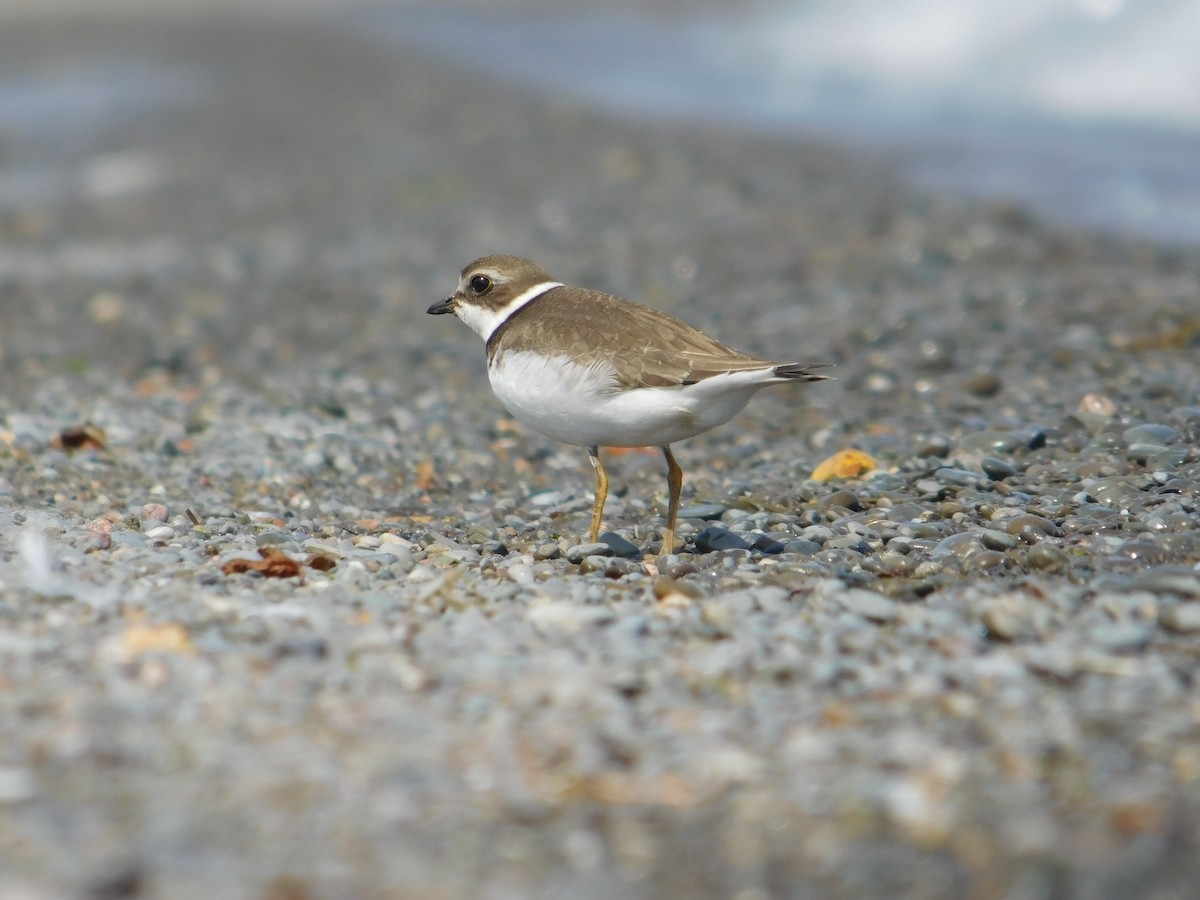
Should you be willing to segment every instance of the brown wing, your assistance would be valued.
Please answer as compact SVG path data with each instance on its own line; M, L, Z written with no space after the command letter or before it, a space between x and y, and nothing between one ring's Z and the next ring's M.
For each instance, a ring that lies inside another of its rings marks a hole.
M489 341L489 353L499 349L568 353L586 363L609 364L616 370L619 388L666 387L694 383L717 374L768 367L774 364L734 350L680 320L646 306L598 292L574 288L558 288L547 292L516 312Z

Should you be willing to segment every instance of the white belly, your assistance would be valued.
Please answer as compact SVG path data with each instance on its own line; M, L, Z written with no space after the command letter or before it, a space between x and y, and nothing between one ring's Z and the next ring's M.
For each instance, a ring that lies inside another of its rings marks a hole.
M746 404L755 392L772 381L770 369L717 376L694 385L666 388L617 389L611 368L604 366L581 366L566 357L547 358L531 351L500 354L488 370L493 390L508 411L522 424L553 439L580 446L661 446L685 439L726 422Z

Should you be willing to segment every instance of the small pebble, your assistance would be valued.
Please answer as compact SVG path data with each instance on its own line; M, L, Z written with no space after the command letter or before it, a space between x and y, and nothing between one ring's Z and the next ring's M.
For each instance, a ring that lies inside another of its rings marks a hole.
M140 517L143 522L150 521L154 521L165 522L169 515L167 507L161 503L151 502L143 505L140 513Z
M1024 624L1020 617L1011 609L1003 606L993 606L985 610L982 617L982 623L987 630L988 636L1007 641L1014 641L1023 634L1025 630Z
M1025 445L1027 438L1020 433L1007 431L980 431L965 435L958 443L959 449L967 451L983 451L995 453L1010 453Z
M1133 622L1120 622L1096 627L1088 631L1087 638L1090 644L1107 651L1117 653L1139 651L1149 642L1151 635L1150 630L1144 626Z
M980 461L980 466L982 471L990 479L994 481L1001 481L1014 476L1018 474L1018 470L1008 463L994 457L983 457Z
M1159 623L1167 630L1178 633L1187 633L1200 631L1200 604L1192 603L1164 606L1159 613Z
M983 546L991 550L1004 551L1015 549L1019 543L1018 539L1011 534L993 529L980 529L979 534L980 540Z
M1127 429L1121 434L1127 446L1131 448L1138 444L1171 445L1180 439L1180 434L1178 430L1165 424L1140 424Z
M945 467L937 470L934 474L937 481L944 484L965 485L974 485L983 480L983 476L979 473L952 467Z
M887 551L874 556L870 556L863 560L862 566L866 570L888 577L902 577L912 575L917 567L917 563L909 557L894 551Z
M785 549L785 544L764 534L755 537L754 541L750 545L751 550L760 552L765 554L772 555L783 553Z
M709 526L697 533L694 539L697 552L704 553L728 550L749 550L750 544L733 532L718 526Z
M720 518L726 510L725 506L713 503L698 503L680 507L678 517L682 519L692 519L711 520Z
M891 622L898 616L898 608L895 602L881 595L861 589L853 589L848 591L839 600L842 606L849 611L868 619L879 622Z
M566 552L566 559L573 564L579 564L586 558L592 556L613 556L613 549L607 543L587 543L571 546Z
M701 606L701 620L711 631L714 635L724 637L732 634L735 626L735 619L732 611L726 604L713 600L704 602Z
M1079 405L1079 412L1085 415L1102 417L1108 420L1116 415L1117 409L1116 405L1110 398L1101 394L1092 393L1084 396Z
M813 541L805 539L798 539L787 542L784 546L784 552L801 556L811 556L817 553L822 549L821 545Z
M1005 530L1009 535L1016 536L1027 543L1034 543L1046 536L1057 537L1061 536L1061 531L1053 522L1043 517L1031 514L1023 514L1006 519Z
M605 544L611 548L613 555L629 559L641 558L641 552L638 547L615 532L602 532L599 536L599 542Z
M598 572L607 573L610 557L592 554L584 557L579 561L580 571L585 574L589 573Z
M968 393L980 397L993 397L1001 390L1003 384L1000 378L995 372L980 371L969 376L961 382L962 389Z
M505 571L505 576L510 580L518 584L525 585L529 585L533 584L535 579L532 567L526 564L519 563L508 567Z
M1025 556L1025 562L1030 570L1054 573L1063 571L1069 565L1069 557L1063 550L1048 544L1040 543L1030 548Z

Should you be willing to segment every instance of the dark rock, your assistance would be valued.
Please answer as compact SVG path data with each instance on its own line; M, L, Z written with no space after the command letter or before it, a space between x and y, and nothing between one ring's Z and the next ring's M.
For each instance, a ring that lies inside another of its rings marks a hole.
M772 538L764 534L758 535L750 545L749 549L772 555L783 553L785 549L785 545L779 541Z
M983 457L980 462L980 466L985 475L990 479L994 481L1000 481L1018 474L1018 470L1009 464L1001 460L994 457Z
M615 532L609 531L600 534L599 542L605 544L611 548L613 555L628 559L635 559L640 558L641 552L638 547Z
M743 538L728 530L717 526L708 526L695 536L695 544L697 552L704 553L727 550L747 550L751 547Z

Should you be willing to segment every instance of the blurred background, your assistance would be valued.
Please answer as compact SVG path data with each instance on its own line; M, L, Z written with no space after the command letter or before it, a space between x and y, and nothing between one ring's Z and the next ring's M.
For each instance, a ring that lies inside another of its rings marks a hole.
M352 0L173 3L105 3L102 14L136 13L194 18L208 11L308 21L404 55L416 53L554 95L569 96L630 118L718 122L761 132L816 136L894 153L906 178L919 187L1012 199L1060 222L1187 243L1200 241L1200 17L1192 0L939 0L743 0L737 3L583 3L505 2L374 3ZM220 54L205 61L106 59L83 47L74 59L3 70L0 82L0 130L6 151L0 177L0 208L10 209L35 195L70 191L63 168L103 123L162 114L222 87ZM154 177L154 168L131 159L99 160L81 173L85 190L114 192L145 187ZM6 18L61 18L98 14L92 3L5 3ZM20 157L27 141L38 147L36 158ZM52 137L58 152L47 153L38 137Z
M1023 218L1084 240L1103 237L1186 250L1200 239L1200 19L1191 0L903 0L744 0L740 2L552 3L536 0L388 3L349 0L57 3L15 0L0 12L0 362L41 357L83 370L97 361L181 370L221 359L226 371L280 367L317 353L327 365L385 365L401 350L421 368L431 346L411 314L445 293L463 262L500 248L535 256L563 275L666 307L706 301L709 327L742 304L791 308L788 326L876 293L890 316L904 315L892 280L919 259L916 234L963 264L961 219L933 214L957 203L1005 208L963 238L977 250ZM729 323L761 332L728 335L763 353L794 353L769 346L777 321ZM933 284L948 273L934 267L918 277Z

